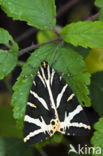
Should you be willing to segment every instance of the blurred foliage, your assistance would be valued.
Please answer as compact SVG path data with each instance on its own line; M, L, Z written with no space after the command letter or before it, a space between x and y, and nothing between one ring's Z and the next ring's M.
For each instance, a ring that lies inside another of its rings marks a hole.
M39 31L37 34L37 39L38 43L43 43L56 38L56 34L52 31L48 31L47 30L43 31Z
M103 69L103 49L101 49L95 48L97 49L92 49L90 50L88 55L85 60L88 68L88 70L90 73L94 73L100 71L102 71Z
M29 147L23 143L20 139L12 138L0 138L0 156L15 156L13 155L18 156L34 156L34 149Z
M17 137L21 138L22 136L22 131L16 128L16 123L14 119L13 118L12 114L12 110L10 106L6 106L0 105L0 136L3 137Z
M101 116L103 116L103 70L102 72L98 72L92 75L91 79L90 92L92 94L90 94L93 106L93 107L97 113Z

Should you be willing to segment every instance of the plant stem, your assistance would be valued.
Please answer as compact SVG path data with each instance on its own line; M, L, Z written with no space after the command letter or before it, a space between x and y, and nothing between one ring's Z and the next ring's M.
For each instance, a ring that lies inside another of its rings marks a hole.
M51 40L47 42L35 45L32 45L19 51L19 56L23 55L24 53L28 53L30 51L42 46L52 43L57 41L61 41L61 39L60 38L56 38L58 39Z
M72 0L70 1L63 6L61 7L60 8L57 13L57 17L61 16L63 14L70 8L78 2L80 1L78 0Z
M100 13L98 12L94 15L89 17L87 20L95 20L99 17Z
M16 38L15 39L16 43L17 41L18 43L27 38L31 35L37 32L38 30L35 28L31 28L29 29L24 32L19 36Z

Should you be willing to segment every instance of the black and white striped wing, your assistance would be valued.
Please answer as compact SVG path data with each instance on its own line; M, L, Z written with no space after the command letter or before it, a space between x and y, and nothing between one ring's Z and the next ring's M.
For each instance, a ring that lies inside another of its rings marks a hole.
M52 91L54 99L55 99L56 107L58 114L60 123L60 127L59 131L64 134L71 135L83 135L88 134L91 128L89 124L88 120L82 107L78 102L77 98L76 97L69 87L63 79L63 77L62 79L56 71L53 77L52 84Z
M51 102L47 88L47 87L43 78L41 69L40 68L33 82L32 89L31 87L30 94L28 100L24 121L24 142L25 142L30 145L37 143L53 135L52 132L52 127L50 123L53 120L51 119L55 119L55 113L53 108L51 108Z

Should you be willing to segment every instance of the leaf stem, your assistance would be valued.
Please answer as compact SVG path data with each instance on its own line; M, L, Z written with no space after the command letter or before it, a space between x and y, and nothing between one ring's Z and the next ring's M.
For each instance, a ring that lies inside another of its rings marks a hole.
M19 51L19 56L23 55L24 53L28 53L30 51L42 46L52 43L58 41L62 41L62 39L58 38L57 39L51 40L47 42L39 44L33 45L30 46Z

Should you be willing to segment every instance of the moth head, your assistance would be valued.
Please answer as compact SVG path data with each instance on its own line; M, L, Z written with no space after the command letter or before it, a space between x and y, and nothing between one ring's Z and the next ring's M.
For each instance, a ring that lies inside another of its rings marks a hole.
M50 123L52 127L52 129L54 132L59 131L60 127L60 123L58 119L52 119L50 122Z
M57 120L56 119L52 119L50 122L51 128L49 131L49 135L52 136L57 130Z
M47 68L48 64L46 61L42 61L41 64L41 65L44 69Z

